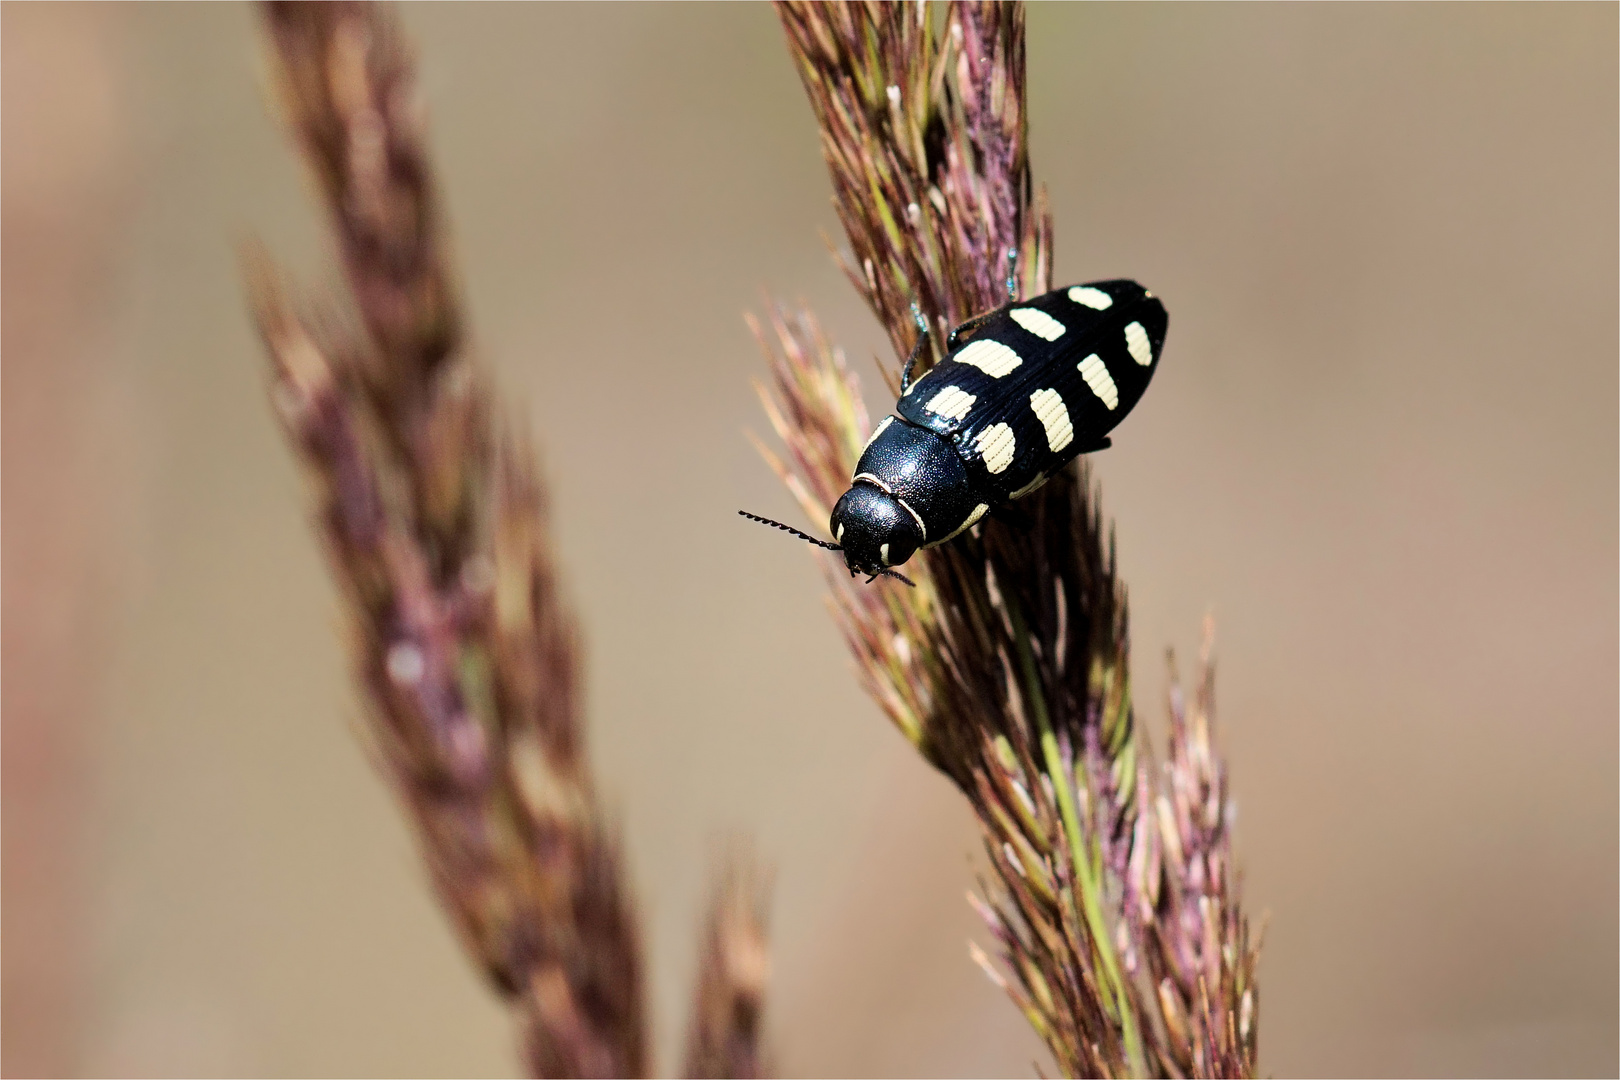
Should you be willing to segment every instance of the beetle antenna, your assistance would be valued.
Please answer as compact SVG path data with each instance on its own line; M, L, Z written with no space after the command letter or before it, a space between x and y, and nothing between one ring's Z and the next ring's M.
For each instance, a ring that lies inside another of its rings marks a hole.
M885 569L879 572L881 576L888 576L896 578L903 582L907 585L914 588L916 587L915 583L904 575L892 569Z
M785 524L744 511L738 510L739 515L749 519L787 532L816 546L830 550L837 551L844 550L839 545L820 540Z

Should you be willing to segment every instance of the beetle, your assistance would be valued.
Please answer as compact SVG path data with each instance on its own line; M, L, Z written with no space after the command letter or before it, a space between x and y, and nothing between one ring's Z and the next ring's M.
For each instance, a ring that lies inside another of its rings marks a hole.
M927 323L919 316L920 336L904 368L897 407L873 431L856 466L850 486L833 508L829 525L836 543L819 540L781 523L739 510L743 517L780 528L821 547L842 552L852 575L891 576L912 584L895 570L919 550L946 544L991 513L1032 492L1080 454L1108 448L1110 431L1134 408L1156 370L1168 323L1163 304L1134 280L1118 279L1065 287L973 318L950 331L945 359L913 382L909 374L927 343Z

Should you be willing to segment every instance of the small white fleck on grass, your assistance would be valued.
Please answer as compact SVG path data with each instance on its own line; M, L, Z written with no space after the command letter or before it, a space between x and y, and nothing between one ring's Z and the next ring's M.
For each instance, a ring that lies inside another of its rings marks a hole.
M1017 856L1010 842L1004 840L1003 845L1003 850L1006 857L1017 873L1022 877L1027 878L1027 873L1021 861Z
M389 648L386 660L386 666L390 679L401 686L413 686L419 684L425 673L425 659L421 651L415 644L408 642L399 642Z

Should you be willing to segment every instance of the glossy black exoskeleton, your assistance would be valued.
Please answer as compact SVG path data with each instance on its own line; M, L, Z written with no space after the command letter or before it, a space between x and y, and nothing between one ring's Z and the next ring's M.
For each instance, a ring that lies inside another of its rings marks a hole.
M829 524L836 542L830 544L750 513L743 516L785 529L820 546L842 551L851 573L904 577L892 571L919 550L948 542L992 512L1029 493L1080 454L1107 448L1110 433L1139 400L1156 369L1168 324L1164 305L1133 280L1113 280L1061 289L981 315L950 332L945 360L914 382L909 373L926 344L926 327L907 363L895 412L881 421L862 452L849 488L834 507Z

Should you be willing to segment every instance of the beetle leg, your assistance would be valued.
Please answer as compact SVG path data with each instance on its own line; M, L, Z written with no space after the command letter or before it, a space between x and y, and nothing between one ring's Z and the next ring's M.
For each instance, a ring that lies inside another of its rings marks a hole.
M1104 436L1097 443L1082 450L1081 453L1092 453L1107 449L1111 447L1111 437Z
M971 318L951 330L947 340L947 352L955 349L958 338L963 334L971 332L991 319L1003 309L999 308Z
M919 337L907 361L902 373L901 388L901 397L910 391L910 374L926 343L929 333L927 321L923 317L914 303L912 309L920 331ZM999 308L970 318L951 330L947 338L946 349L948 353L955 348L959 337L980 327L1004 309ZM1009 287L1013 283L1009 277Z

